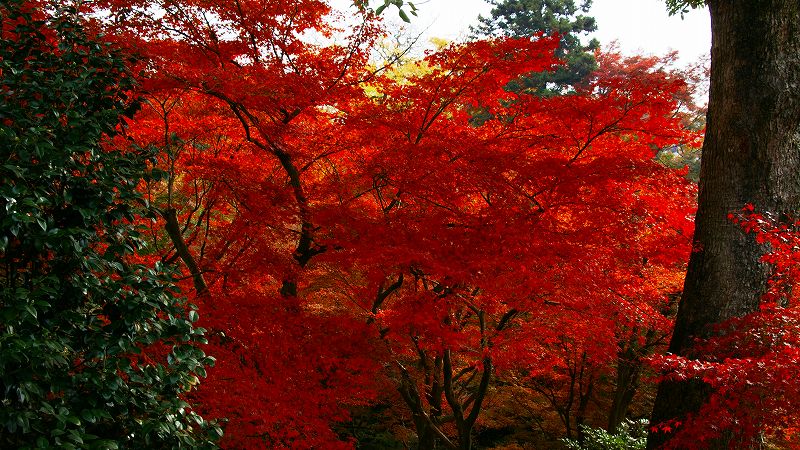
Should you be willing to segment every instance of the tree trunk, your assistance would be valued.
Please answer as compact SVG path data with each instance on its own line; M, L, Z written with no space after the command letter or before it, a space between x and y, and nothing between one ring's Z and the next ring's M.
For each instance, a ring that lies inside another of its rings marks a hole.
M586 423L588 406L589 406L589 402L592 398L593 387L594 385L593 377L590 377L587 386L586 392L584 394L582 386L579 391L579 401L575 416L577 438L579 443L583 444L585 440L585 434L584 427Z
M712 56L710 101L701 168L699 200L693 248L669 352L690 357L693 338L708 336L708 326L755 311L766 286L769 269L758 260L765 250L726 217L751 202L759 211L796 212L800 197L800 23L800 2L793 0L709 0L712 29ZM708 386L698 381L663 382L659 387L651 423L656 424L697 410L708 397ZM650 434L647 448L654 448L667 440L670 435Z
M177 217L177 212L173 207L160 212L165 221L165 228L175 248L176 252L189 270L192 278L197 297L201 297L208 294L208 286L203 276L200 268L197 262L183 237Z
M418 435L418 450L434 450L436 447L437 437L435 432L426 424L416 424L416 427Z
M628 351L618 357L616 372L616 387L613 398L608 417L608 431L613 433L617 431L618 427L627 416L627 411L632 401L638 386L639 377L641 373L642 363L636 356L633 351Z

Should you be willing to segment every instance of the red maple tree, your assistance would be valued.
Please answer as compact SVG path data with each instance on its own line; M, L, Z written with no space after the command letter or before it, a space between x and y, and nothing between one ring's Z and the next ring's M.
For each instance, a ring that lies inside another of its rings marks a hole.
M384 400L403 404L394 414L410 415L420 447L438 441L451 448L470 448L479 416L500 380L550 389L552 407L560 412L567 434L586 419L586 404L600 375L628 370L627 380L618 386L623 410L639 377L641 359L669 333L668 295L678 290L689 241L694 190L680 175L653 161L656 150L696 139L682 127L676 110L685 82L654 59L599 55L601 70L569 94L545 98L505 91L506 83L529 72L552 69L556 38L500 39L451 45L419 59L419 70L401 78L389 68L395 61L378 64L369 59L383 32L377 18L366 9L354 9L356 20L319 1L111 0L95 4L106 11L103 25L138 56L146 105L127 131L135 145L160 147L167 180L144 186L163 220L150 224L159 257L170 264L181 260L213 339L207 351L218 359L194 399L206 416L227 418L225 447L261 448L353 445L340 439L333 424L347 420L352 407Z

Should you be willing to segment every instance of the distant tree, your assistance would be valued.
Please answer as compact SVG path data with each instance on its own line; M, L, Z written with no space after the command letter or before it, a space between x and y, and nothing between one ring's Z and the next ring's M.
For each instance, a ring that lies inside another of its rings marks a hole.
M561 42L554 55L564 60L565 64L553 72L544 72L532 73L513 82L508 86L513 90L527 90L546 94L558 91L582 81L597 68L593 52L600 45L594 38L585 46L581 41L581 37L596 30L597 26L594 18L581 14L589 11L593 0L583 0L578 7L575 0L487 0L493 7L490 17L479 17L480 25L472 28L473 33L478 36L498 36L531 37L541 33L548 34L559 33Z
M141 200L135 189L145 173L148 154L106 151L101 143L118 130L122 118L137 108L127 93L132 86L125 59L102 43L88 37L75 10L54 3L43 10L38 2L11 0L0 5L0 167L0 435L1 448L210 448L209 430L218 430L193 413L181 396L193 388L210 360L194 345L203 341L202 331L191 326L198 314L175 295L171 278L138 261L136 254L141 242L133 222L143 211L135 205Z

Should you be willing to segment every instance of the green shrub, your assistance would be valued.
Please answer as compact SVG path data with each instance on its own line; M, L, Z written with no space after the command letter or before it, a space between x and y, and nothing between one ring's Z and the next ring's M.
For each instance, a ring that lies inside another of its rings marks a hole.
M563 441L569 449L576 450L628 450L643 449L646 447L648 419L641 419L637 421L627 420L620 424L616 433L613 434L604 429L600 428L582 427L583 443L579 443L577 440L565 439Z
M172 278L160 268L136 262L136 254L143 244L133 222L146 213L136 187L145 174L148 155L104 150L100 143L120 128L122 117L131 115L137 107L128 95L133 84L124 59L104 44L87 38L78 13L53 1L51 9L35 9L38 2L11 0L0 4L0 229L0 448L210 448L219 429L195 414L181 397L205 374L204 366L212 362L196 345L203 341L202 330L192 327L197 313L175 294Z

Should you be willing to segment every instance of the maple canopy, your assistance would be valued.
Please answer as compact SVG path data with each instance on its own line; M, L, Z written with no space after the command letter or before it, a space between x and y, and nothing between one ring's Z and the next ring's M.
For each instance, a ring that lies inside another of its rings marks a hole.
M378 17L366 9L335 10L323 1L203 1L97 1L99 26L137 57L144 105L125 133L139 147L160 149L159 168L169 172L168 180L141 186L162 219L148 225L161 261L183 263L212 338L206 351L218 360L192 401L205 416L227 418L223 445L232 448L332 446L351 447L358 432L342 431L355 412L385 403L394 417L385 420L393 436L425 445L471 448L488 401L508 395L509 385L537 397L544 385L567 389L543 398L560 414L564 434L573 435L588 418L587 407L565 406L569 383L587 383L610 396L625 387L604 381L617 370L617 358L625 353L640 373L643 359L670 333L669 300L680 288L682 265L688 252L694 189L682 176L654 162L655 151L697 139L681 125L677 99L687 85L658 59L598 54L599 69L570 95L532 97L504 89L521 75L558 68L556 37L496 38L449 45L413 60L399 53L381 62L373 53L385 35ZM632 401L619 394L623 412ZM473 119L477 112L489 118L478 124Z

